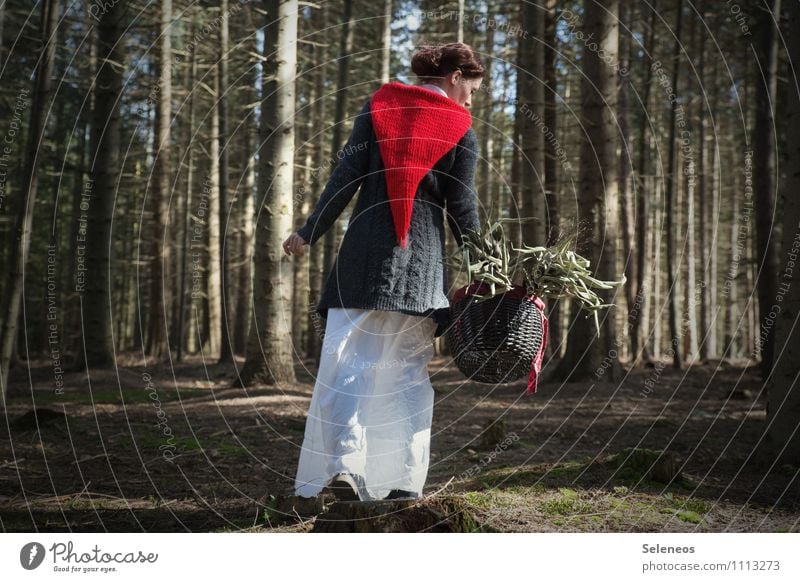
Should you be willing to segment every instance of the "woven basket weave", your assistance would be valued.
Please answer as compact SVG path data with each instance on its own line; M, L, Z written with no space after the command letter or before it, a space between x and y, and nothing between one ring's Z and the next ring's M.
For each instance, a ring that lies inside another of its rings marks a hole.
M532 360L538 352L544 340L544 315L534 302L535 295L527 294L525 287L516 287L507 292L482 301L477 301L476 296L488 291L488 286L481 283L474 283L455 292L450 308L451 322L445 333L448 346L458 369L473 381L495 384L512 382L527 374L531 367Z

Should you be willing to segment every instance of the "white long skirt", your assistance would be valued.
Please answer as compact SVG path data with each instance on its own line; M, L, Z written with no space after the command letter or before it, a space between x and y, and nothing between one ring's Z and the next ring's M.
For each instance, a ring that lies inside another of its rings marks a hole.
M305 497L315 497L336 473L351 472L360 484L359 495L362 501L382 499L393 489L402 489L421 495L428 471L434 394L427 367L434 353L433 338L437 325L431 318L388 311L350 308L329 308L318 373L311 399L295 483L295 494Z

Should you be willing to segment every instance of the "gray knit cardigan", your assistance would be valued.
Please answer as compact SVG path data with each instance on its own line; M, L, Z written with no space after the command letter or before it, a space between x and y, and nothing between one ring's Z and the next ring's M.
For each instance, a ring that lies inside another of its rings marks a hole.
M447 273L443 260L445 253L444 216L459 247L468 228L477 229L479 224L474 179L479 152L477 138L471 127L460 140L423 178L415 195L407 248L403 249L397 243L387 194L383 163L372 125L369 98L357 115L349 139L338 155L339 160L313 212L297 233L312 247L335 222L360 186L360 193L348 223L336 260L315 311L327 319L327 308L336 307L395 311L432 318L438 323L434 337L442 335L450 322Z

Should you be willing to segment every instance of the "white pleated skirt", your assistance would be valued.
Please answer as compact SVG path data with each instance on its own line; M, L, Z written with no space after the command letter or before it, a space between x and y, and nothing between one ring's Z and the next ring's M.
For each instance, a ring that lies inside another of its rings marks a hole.
M434 335L437 325L432 318L387 311L350 308L329 308L318 373L311 399L295 483L295 494L305 497L315 497L336 473L351 472L360 484L359 495L362 501L382 499L393 489L402 489L421 495L428 471L434 394L427 367L434 354Z

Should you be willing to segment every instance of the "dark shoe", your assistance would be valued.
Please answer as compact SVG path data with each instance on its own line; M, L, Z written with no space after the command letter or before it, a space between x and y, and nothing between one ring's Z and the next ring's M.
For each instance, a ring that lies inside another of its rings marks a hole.
M340 473L333 477L327 486L322 490L321 494L332 494L337 501L359 501L360 497L358 491L358 486L356 481L350 473Z
M386 500L415 499L419 498L417 493L399 489L394 489L383 499Z

